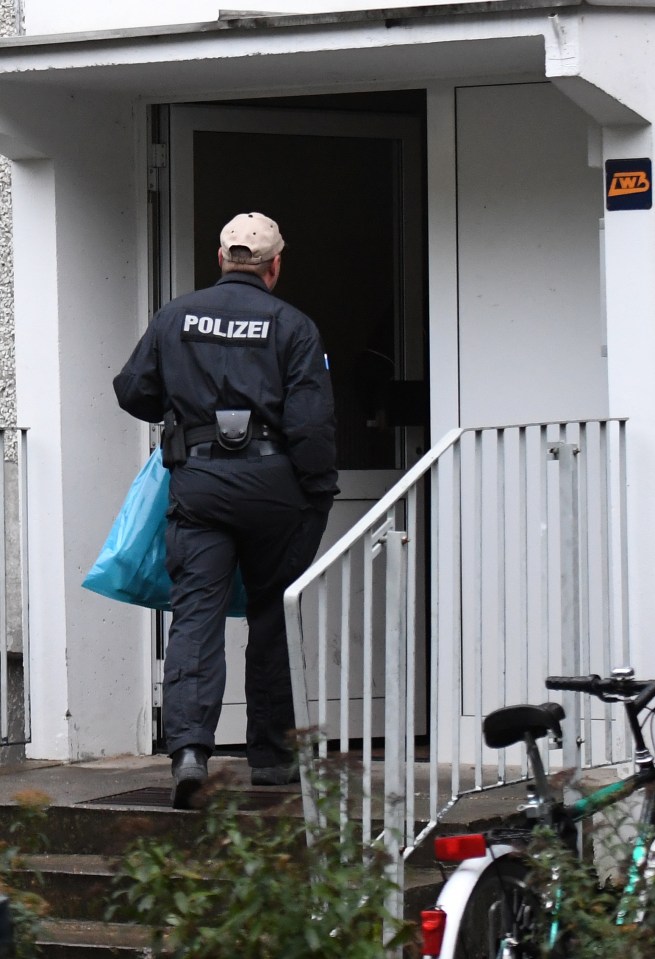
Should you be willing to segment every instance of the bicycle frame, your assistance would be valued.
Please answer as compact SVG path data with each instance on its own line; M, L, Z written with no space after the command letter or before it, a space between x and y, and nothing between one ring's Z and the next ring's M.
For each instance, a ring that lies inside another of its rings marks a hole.
M645 788L655 782L655 769L652 765L620 781L604 786L564 808L565 815L569 817L570 821L577 824L629 797L639 790ZM653 819L653 804L651 799L647 813L641 817L637 834L635 838L626 883L617 913L616 924L621 925L643 919L643 909L635 915L633 906L635 896L643 879L645 866L651 850ZM552 903L552 917L549 927L548 943L550 948L554 948L559 935L562 898L562 890L558 883L558 876L554 875L553 882L555 886ZM655 862L650 865L655 876Z
M579 823L629 797L642 788L647 792L633 847L626 883L616 916L616 925L622 925L631 922L643 921L646 892L643 884L655 875L655 851L653 845L655 818L655 766L652 756L646 746L638 719L640 708L639 702L624 701L624 705L636 746L635 760L639 771L618 782L604 786L564 808L564 813L574 823ZM559 929L559 897L556 896L549 939L551 948L555 943ZM634 914L634 897L636 893L640 898L640 908Z
M534 790L527 803L519 808L526 816L545 825L554 826L556 809L558 822L575 825L644 789L646 797L638 825L625 886L615 921L617 925L642 922L645 912L648 882L655 880L655 763L645 743L638 717L641 711L653 698L654 684L635 684L641 691L636 696L620 689L620 682L628 683L628 668L615 671L613 678L619 688L608 692L606 684L611 681L592 677L565 678L551 677L554 688L577 688L553 684L562 682L581 684L595 678L601 688L592 692L604 701L623 702L635 745L636 772L617 782L604 786L566 806L556 802L545 774L540 752L534 737L529 731L525 732L524 739L534 779ZM434 910L442 912L443 939L439 959L453 959L467 903L474 895L477 884L489 868L506 858L522 853L520 845L512 845L511 840L488 845L486 854L462 862L443 887ZM563 893L557 868L554 867L550 900L549 947L553 949L559 937ZM496 959L510 959L523 954L521 947L510 935L505 935L499 945ZM589 692L578 684L578 691Z

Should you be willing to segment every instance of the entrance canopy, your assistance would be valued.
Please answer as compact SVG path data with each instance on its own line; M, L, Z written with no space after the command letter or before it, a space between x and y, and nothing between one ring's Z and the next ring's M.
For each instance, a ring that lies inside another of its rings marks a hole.
M476 2L312 15L241 17L196 24L41 37L17 37L0 40L0 79L5 97L10 93L6 81L98 93L126 94L146 100L170 102L190 99L278 94L334 92L339 88L413 86L420 80L464 80L471 78L569 79L582 77L580 47L593 28L579 19L582 4L515 0ZM639 119L623 98L620 106L604 105L614 122L634 122ZM597 65L608 82L613 69L605 57L606 45L601 45ZM587 99L599 111L602 85L589 75L598 90ZM585 69L594 72L593 50L585 50ZM612 14L597 7L592 9L597 18Z

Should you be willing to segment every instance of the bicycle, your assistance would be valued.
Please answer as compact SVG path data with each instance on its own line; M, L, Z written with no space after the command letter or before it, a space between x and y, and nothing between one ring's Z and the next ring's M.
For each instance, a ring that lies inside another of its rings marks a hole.
M639 717L655 700L655 680L635 680L632 667L620 667L607 678L594 675L579 677L547 677L546 688L553 690L567 690L592 695L604 702L623 702L635 748L635 773L567 804L554 798L536 741L550 735L556 747L562 745L561 721L566 717L562 706L556 703L502 707L485 718L482 728L487 746L499 749L524 741L533 778L526 803L518 807L525 820L518 828L495 829L485 833L436 838L435 851L438 862L459 864L441 890L435 906L422 912L423 959L531 959L544 954L536 945L537 921L547 912L548 955L560 959L567 954L560 923L563 894L557 868L553 867L548 902L529 882L530 869L525 853L535 825L549 826L566 848L579 857L578 824L643 789L645 795L625 884L613 921L618 925L643 922L646 908L648 886L655 877L655 761L646 745Z

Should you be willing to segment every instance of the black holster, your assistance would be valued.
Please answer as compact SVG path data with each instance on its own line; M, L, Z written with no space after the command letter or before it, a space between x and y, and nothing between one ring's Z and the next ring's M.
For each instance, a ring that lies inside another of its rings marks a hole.
M250 442L253 433L250 410L216 410L215 414L216 420L216 439L220 446L229 451L245 449Z
M175 421L174 412L171 410L164 415L164 430L161 441L162 451L162 463L166 468L171 469L175 466L185 464L187 460L187 456L184 431L183 426Z

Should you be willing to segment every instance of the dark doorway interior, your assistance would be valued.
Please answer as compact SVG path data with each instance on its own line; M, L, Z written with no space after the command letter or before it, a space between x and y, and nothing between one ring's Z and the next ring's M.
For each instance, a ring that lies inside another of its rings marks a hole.
M402 197L399 183L400 149L393 140L365 137L251 134L197 131L194 136L195 288L211 285L217 277L216 253L221 225L239 211L260 210L277 219L287 243L282 274L276 293L312 317L321 331L331 368L339 426L339 469L393 469L403 466L395 429L373 426L388 381L403 378L402 335L398 328L400 234L402 229ZM269 105L274 107L361 112L364 125L366 112L424 115L424 93L410 93L288 98L237 104L244 109Z

